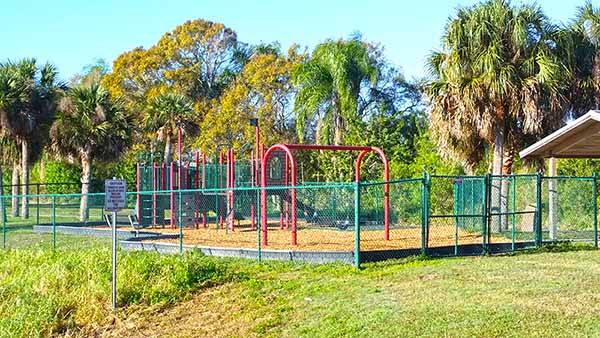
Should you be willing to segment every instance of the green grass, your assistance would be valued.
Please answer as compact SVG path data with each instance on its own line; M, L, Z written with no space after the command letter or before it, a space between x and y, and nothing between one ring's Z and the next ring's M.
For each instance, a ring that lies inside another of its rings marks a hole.
M111 271L110 264L110 248L107 242L91 240L81 237L64 235L57 250L53 251L47 241L35 243L35 233L20 232L12 234L17 242L30 244L0 253L0 337L40 337L76 331L83 327L105 324L109 312ZM169 304L186 297L193 290L244 278L243 274L236 272L227 264L192 253L181 256L175 255L168 256L150 252L120 252L118 264L118 305L125 308L134 304Z
M0 254L0 337L39 336L57 335L82 337L92 335L120 336L225 337L543 337L600 337L600 252L585 245L559 244L516 254L487 257L432 259L419 257L363 265L361 272L342 264L317 265L211 258L199 254L165 255L145 252L119 253L119 304L121 309L115 316L124 328L121 332L109 310L110 281L109 248L106 241L63 235L55 254L47 247L35 245L31 233L13 233L15 240L32 243L27 249L10 250Z

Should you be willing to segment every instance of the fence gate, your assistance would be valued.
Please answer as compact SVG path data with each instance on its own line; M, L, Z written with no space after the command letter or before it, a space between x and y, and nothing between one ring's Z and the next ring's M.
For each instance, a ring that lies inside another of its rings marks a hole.
M531 175L491 175L489 186L490 191L489 202L489 213L487 237L488 250L492 253L510 251L527 246L532 246L536 244L538 224L538 200L541 190L540 181L537 174Z
M427 252L434 255L460 255L479 254L483 252L485 245L486 211L486 186L485 177L469 176L434 176L429 179L429 214L426 239Z

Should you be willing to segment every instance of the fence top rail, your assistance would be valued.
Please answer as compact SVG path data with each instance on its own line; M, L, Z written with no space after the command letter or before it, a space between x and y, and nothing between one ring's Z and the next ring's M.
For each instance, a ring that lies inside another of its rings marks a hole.
M535 173L525 173L523 174L490 174L490 177L495 178L509 178L513 177L518 178L524 178L535 177L539 174Z
M268 186L264 188L260 187L246 187L224 188L200 189L163 190L131 191L126 192L127 196L146 195L180 193L184 194L189 193L220 193L246 191L261 191L264 189L265 191L288 190L292 189L301 190L312 189L319 190L323 190L339 188L352 189L354 188L355 183L336 183L338 184L333 184L286 186ZM83 194L79 193L57 194L22 194L14 195L10 194L0 195L0 199L23 198L33 198L42 197L46 198L75 197L81 197L85 195L89 197L102 197L106 194L103 192L99 193L93 193Z
M542 179L556 179L571 180L575 180L575 181L579 180L586 181L590 181L594 180L594 177L592 176L563 176L565 175L561 176L560 175L558 176L542 176Z
M370 182L368 181L364 182L360 182L361 187L362 186L372 186L390 184L407 183L418 182L422 182L424 178L409 178L405 179L401 179L386 181L376 181Z
M486 176L467 175L430 175L431 178L435 178L452 179L458 179L456 178L463 179L484 179L485 177Z

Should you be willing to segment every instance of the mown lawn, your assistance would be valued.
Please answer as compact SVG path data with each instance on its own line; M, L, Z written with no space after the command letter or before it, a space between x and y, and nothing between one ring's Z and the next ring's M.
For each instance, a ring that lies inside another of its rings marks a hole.
M119 311L114 314L109 311L110 270L108 245L86 242L85 247L59 249L54 253L47 248L30 248L0 252L0 337L36 336L99 337L452 337L600 337L600 251L551 252L488 257L453 258L430 260L415 259L368 265L361 272L343 264L313 265L212 258L195 254L164 256L154 253L120 253Z

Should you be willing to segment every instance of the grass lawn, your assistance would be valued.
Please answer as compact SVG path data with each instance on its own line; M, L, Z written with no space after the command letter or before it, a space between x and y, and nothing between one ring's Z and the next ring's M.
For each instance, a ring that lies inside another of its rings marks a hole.
M0 336L131 337L498 337L600 337L600 251L547 252L506 256L454 258L430 260L413 259L369 265L356 272L352 267L338 264L316 265L212 258L195 254L165 256L146 252L120 253L119 311L112 315L108 309L110 284L109 247L104 243L87 242L75 250L65 244L54 253L47 248L30 248L0 252ZM82 240L73 236L73 242Z

